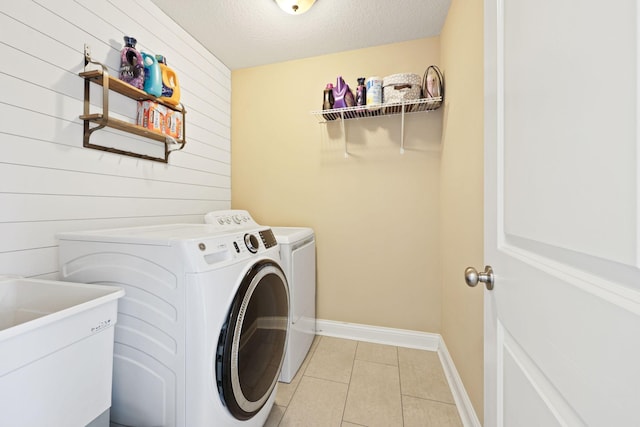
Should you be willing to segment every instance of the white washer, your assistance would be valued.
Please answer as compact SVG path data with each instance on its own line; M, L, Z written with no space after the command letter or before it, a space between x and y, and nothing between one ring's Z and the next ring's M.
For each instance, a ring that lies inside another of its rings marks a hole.
M280 246L281 263L289 283L290 297L289 338L287 342L287 347L279 381L290 383L307 355L313 341L316 331L316 258L315 237L313 229L301 227L271 227Z
M111 426L162 427L192 427L199 426L250 427L263 425L272 407L287 340L289 295L286 277L279 263L279 248L271 229L257 225L245 211L216 212L216 224L179 224L59 234L61 273L66 280L90 283L116 284L124 289L126 294L120 301L115 334L113 391L111 414Z

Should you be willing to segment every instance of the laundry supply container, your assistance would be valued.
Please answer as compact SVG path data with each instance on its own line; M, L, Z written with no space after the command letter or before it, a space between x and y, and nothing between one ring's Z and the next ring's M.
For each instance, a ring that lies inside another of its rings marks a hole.
M420 99L422 92L422 79L418 74L404 73L400 73L387 76L383 78L383 104L391 104ZM389 113L394 112L401 112L401 106L386 106L385 111ZM412 111L412 105L405 111ZM392 109L396 109L399 111L388 111Z
M0 426L22 427L45 426L83 427L104 416L111 405L111 391L113 356L114 328L117 318L117 301L125 292L117 287L0 276L0 397Z

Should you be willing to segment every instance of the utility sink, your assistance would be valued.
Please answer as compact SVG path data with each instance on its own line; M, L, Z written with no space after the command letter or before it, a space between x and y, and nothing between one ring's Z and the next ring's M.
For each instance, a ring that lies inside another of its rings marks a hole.
M119 287L0 276L0 397L0 426L46 426L85 427L111 407L111 391L113 356L114 328L117 318L117 300L125 294Z

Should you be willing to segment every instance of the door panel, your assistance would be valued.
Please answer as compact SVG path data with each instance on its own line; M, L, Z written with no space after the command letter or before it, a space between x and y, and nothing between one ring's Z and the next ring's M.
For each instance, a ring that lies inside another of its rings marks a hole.
M504 223L506 238L512 235L626 264L636 265L636 219L637 189L635 177L637 134L637 50L636 5L634 0L620 1L611 6L598 2L543 1L508 0L504 4L504 140L509 142L504 146Z
M486 0L485 5L485 257L496 273L494 291L485 291L485 360L486 366L485 425L632 425L636 423L640 378L640 273L638 269L638 59L638 8L634 0L606 3L593 0L577 2L545 0Z
M506 248L502 257L511 257L502 267L492 297L498 307L497 316L505 331L498 337L497 348L504 361L511 359L521 365L522 375L534 379L545 401L554 409L559 421L567 425L582 425L569 422L574 417L589 425L623 425L636 416L639 392L640 368L637 363L640 353L637 342L640 335L639 313L637 304L569 275L527 255L523 255ZM529 405L528 400L516 392L506 390L511 371L505 366L501 375L504 379L505 413L509 411L509 403L522 400L524 405ZM515 425L505 422L504 426Z
M545 393L540 389L549 385L544 376L539 374L537 370L533 369L527 358L522 356L523 351L516 351L517 355L510 351L505 351L503 363L505 375L504 392L505 406L504 425L531 426L561 426L554 412L554 408L550 408L544 398ZM505 350L511 347L505 344Z

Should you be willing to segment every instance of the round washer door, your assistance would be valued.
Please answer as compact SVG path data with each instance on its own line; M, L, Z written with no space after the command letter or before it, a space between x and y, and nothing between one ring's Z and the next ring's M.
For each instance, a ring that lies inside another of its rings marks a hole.
M289 292L285 274L276 262L268 260L262 260L253 265L244 277L232 303L228 316L219 336L216 359L216 373L218 390L223 403L234 417L240 420L250 419L264 406L277 382L284 357L288 327L289 305Z

